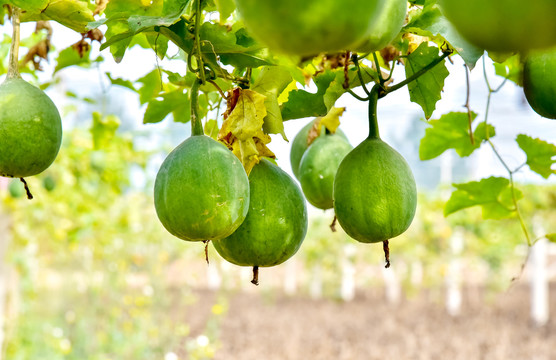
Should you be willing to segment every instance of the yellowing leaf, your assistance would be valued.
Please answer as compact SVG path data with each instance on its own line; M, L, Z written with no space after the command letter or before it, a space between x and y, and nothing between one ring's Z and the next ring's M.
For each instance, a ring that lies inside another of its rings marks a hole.
M265 105L265 96L251 90L240 90L235 106L224 122L218 134L218 140L227 145L241 161L247 173L249 174L254 165L259 162L261 156L265 156L274 158L275 156L266 146L272 139L262 131L263 124L263 120L267 113Z
M335 133L340 124L340 120L339 119L343 114L346 109L344 108L346 107L340 108L333 107L320 121L320 124L325 126L331 133Z

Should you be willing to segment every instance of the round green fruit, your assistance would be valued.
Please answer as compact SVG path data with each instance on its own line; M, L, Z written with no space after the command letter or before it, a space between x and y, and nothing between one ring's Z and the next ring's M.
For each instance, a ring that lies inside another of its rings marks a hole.
M189 137L170 153L161 166L156 177L154 192L154 201L157 214L161 222L170 233L181 239L191 241L217 240L230 235L239 227L246 217L249 206L249 185L248 178L242 165L238 158L222 144L209 137L203 135Z
M531 53L526 59L523 70L523 85L526 98L528 102L535 112L544 117L551 119L556 119L556 49L552 49L548 51Z
M400 32L406 17L408 4L406 0L387 0L377 19L372 24L370 31L369 30L370 35L364 42L357 46L356 50L359 52L372 52L380 50L390 44Z
M308 201L314 206L321 209L328 209L333 207L333 186L335 175L342 160L353 148L345 138L337 134L318 137L311 145L304 154L299 165L299 180L304 194Z
M7 78L0 86L0 176L15 177L21 178L38 174L48 168L56 158L61 144L62 134L62 127L60 115L56 107L49 97L41 90L19 78Z
M23 183L19 180L11 180L8 186L8 189L9 193L12 198L20 198L26 194Z
M361 242L368 243L380 242L394 237L402 233L409 227L415 214L417 199L416 185L411 169L403 157L394 149L378 138L368 138L347 155L339 166L334 183L334 207L338 222L349 236Z
M530 49L545 48L556 44L556 23L555 19L556 9L556 0L531 0L527 1L519 0L441 0L440 5L443 13L459 32L464 37L471 43L483 49L498 52L510 52L525 51Z
M268 160L263 159L259 164L255 165L249 176L250 184L250 200L249 211L244 222L231 236L213 243L216 250L224 259L236 265L245 266L269 267L282 263L295 254L301 245L306 235L308 222L305 200L299 188L288 174Z
M294 176L299 180L299 166L302 157L305 152L309 147L308 140L309 133L314 124L318 119L314 119L302 128L296 135L292 143L290 154L290 162ZM346 136L341 129L337 129L336 134L342 137L347 141L348 141ZM324 129L321 136L327 135L325 136L331 135L325 133Z
M335 52L345 50L361 42L369 32L375 18L383 6L385 0L306 0L302 1L296 0L268 1L254 0L236 0L236 6L248 32L254 37L274 51L300 56L315 55L324 52Z
M50 192L54 190L56 187L56 181L53 176L48 175L47 176L43 178L43 180L42 184L45 189Z

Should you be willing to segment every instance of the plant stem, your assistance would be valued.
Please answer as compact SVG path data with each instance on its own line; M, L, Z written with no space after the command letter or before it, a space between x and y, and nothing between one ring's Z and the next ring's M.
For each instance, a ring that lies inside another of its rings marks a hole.
M11 43L9 57L9 63L8 68L7 79L20 78L19 69L19 54L20 32L20 20L19 18L20 10L18 7L12 6L12 22L13 30Z
M196 79L193 84L190 91L191 120L191 132L192 136L204 135L203 127L202 124L201 119L198 112L198 94L201 81L200 79Z
M379 96L379 91L380 85L376 83L373 87L369 95L369 111L368 115L369 119L369 132L368 139L380 139L379 132L378 122L377 117L377 104Z
M401 82L397 84L390 87L386 87L382 93L381 92L381 97L386 96L387 94L397 90L401 88L420 77L440 63L447 57L452 54L450 52L444 52L441 56L430 63L418 71L408 78Z
M196 8L195 13L195 46L197 53L197 65L200 78L203 84L206 80L205 73L204 62L203 62L201 46L200 37L201 17L202 13L201 2L203 0L196 0L195 3Z

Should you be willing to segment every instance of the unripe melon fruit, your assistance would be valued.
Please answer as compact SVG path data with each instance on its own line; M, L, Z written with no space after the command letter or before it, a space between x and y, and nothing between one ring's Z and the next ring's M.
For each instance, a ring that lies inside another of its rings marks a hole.
M56 107L49 97L40 89L28 83L19 77L12 77L5 80L0 86L0 176L15 177L20 178L35 175L47 169L55 159L60 148L62 136L62 127L60 115Z
M167 156L160 168L155 181L154 200L157 214L164 227L173 235L183 240L192 241L217 240L229 236L239 227L246 217L249 207L249 184L247 175L239 159L224 145L207 136L192 136L183 142Z
M383 7L385 0L283 0L279 1L265 0L236 0L237 9L241 18L250 34L274 51L280 52L292 55L316 55L322 52L335 52L346 50L362 41L368 33L371 26L377 15Z
M333 207L333 186L335 175L342 160L353 148L349 142L343 137L338 134L319 136L305 152L301 160L299 167L299 180L304 194L308 201L314 206L320 209L329 209Z
M526 59L523 70L523 85L526 98L528 102L535 112L544 117L551 119L556 119L556 48L547 51L535 52L530 53Z
M409 165L399 153L379 138L368 138L347 155L339 166L334 183L334 207L338 221L347 234L358 241L366 243L372 243L384 241L399 235L407 229L412 221L416 210L417 194L415 181Z
M306 235L308 223L307 212L304 199L301 191L290 176L276 165L264 159L254 167L249 175L250 187L250 200L249 211L243 224L231 235L219 241L212 241L217 252L226 260L239 266L269 267L283 263L297 252Z

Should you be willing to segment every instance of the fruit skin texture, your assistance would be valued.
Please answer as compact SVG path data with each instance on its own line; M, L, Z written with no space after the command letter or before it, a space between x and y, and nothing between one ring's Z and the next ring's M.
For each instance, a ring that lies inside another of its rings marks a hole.
M268 267L281 264L295 254L304 240L307 230L308 218L304 199L300 189L289 175L277 166L264 158L259 164L255 165L249 176L251 197L248 214L244 222L231 236L213 243L216 250L224 259L234 264L242 266L251 266Z
M554 16L556 12L556 1L552 0L457 0L441 0L439 3L444 14L467 40L478 47L488 50L500 52L507 52L524 51L530 49L545 48L556 44L556 22Z
M348 49L353 45L360 43L368 33L373 22L386 0L283 0L279 1L263 0L236 0L236 6L248 32L254 37L274 51L292 55L315 55L322 52L335 52Z
M305 152L309 147L307 143L307 139L310 131L314 124L315 120L313 120L303 127L296 135L292 143L290 154L290 162L294 176L299 180L299 167L302 157ZM336 134L342 137L347 141L347 138L341 129L337 129L335 134ZM321 136L327 136L331 134L321 134ZM324 128L322 131L325 132Z
M62 127L60 115L55 105L43 91L18 77L16 78L7 78L0 86L0 176L17 177L25 177L35 175L47 169L55 159L60 148L62 136Z
M359 45L358 45L356 50L359 52L372 52L380 50L390 44L400 32L406 17L408 4L406 0L387 0L377 19L372 24L372 26L369 32L370 36Z
M340 165L334 183L334 207L338 221L347 234L358 241L366 243L372 243L384 241L403 233L410 225L415 214L417 199L416 184L409 166L403 157L394 149L378 138L368 138L347 155Z
M528 102L535 112L544 117L551 119L556 119L556 47L548 51L531 53L526 59L523 70L523 81L524 91Z
M303 192L309 203L318 208L325 210L333 207L333 185L335 176L342 159L354 148L343 137L337 134L321 136L314 141L304 154L301 160L299 168L299 179Z
M157 214L164 227L172 234L181 239L191 241L216 240L230 235L238 228L246 217L249 206L249 184L247 175L239 159L222 144L204 135L189 137L172 151L164 161L160 168L156 178L154 192L154 201Z

